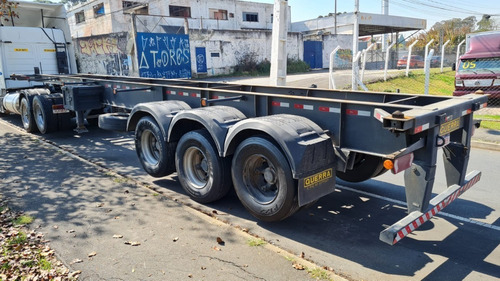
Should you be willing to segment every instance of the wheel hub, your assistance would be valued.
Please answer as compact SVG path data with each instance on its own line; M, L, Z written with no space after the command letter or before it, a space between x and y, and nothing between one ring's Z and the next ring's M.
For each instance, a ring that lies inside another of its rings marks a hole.
M275 184L276 182L276 176L274 170L269 167L265 169L264 168L263 174L265 181L269 184Z

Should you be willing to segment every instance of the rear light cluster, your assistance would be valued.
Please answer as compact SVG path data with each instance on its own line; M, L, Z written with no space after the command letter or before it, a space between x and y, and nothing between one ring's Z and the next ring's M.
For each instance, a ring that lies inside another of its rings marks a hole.
M394 160L385 160L383 164L385 169L390 170L391 170L393 174L396 174L411 167L412 163L413 163L414 155L413 153L409 153Z

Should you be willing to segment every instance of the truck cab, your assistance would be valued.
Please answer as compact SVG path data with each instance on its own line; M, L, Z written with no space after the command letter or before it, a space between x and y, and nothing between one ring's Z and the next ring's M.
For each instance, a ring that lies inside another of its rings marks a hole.
M468 35L468 49L466 53L460 57L458 64L456 68L454 96L460 96L472 93L481 90L485 94L489 94L490 98L500 98L500 31L493 33L481 33Z

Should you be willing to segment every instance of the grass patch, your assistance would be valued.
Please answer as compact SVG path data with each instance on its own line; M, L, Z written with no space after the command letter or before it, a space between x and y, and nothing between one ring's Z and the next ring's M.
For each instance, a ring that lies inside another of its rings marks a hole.
M253 238L255 239L251 239L247 241L247 244L252 247L256 247L265 245L267 243L263 240L258 238Z
M128 179L126 178L119 177L115 177L113 180L113 182L118 183L127 183L128 181Z
M500 130L500 122L496 121L487 121L483 120L481 123L481 124L480 128L487 129L496 130Z
M8 242L9 245L13 245L24 244L27 240L27 235L23 232L19 232L17 235L9 239Z
M52 265L51 262L50 262L44 258L41 258L39 262L40 268L44 270L50 271L52 269Z
M24 215L13 220L13 224L17 226L30 224L31 223L33 222L34 218L30 216Z
M401 93L418 94L425 94L425 75L422 70L414 70L410 72L408 77L404 76L397 77L386 81L380 81L372 83L366 85L370 91L383 92L389 92L396 93L398 88ZM455 88L454 84L455 72L450 70L440 73L439 69L432 69L430 74L429 87L429 94L434 95L440 95L451 96Z
M312 269L307 269L308 272L314 279L319 280L331 280L330 277L330 275L324 270L320 268L316 268Z
M475 120L476 119L487 120L499 120L500 122L500 116L498 115L474 115Z

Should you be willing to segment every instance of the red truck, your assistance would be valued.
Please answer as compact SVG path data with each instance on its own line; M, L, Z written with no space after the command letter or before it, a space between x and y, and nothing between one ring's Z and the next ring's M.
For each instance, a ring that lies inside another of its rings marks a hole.
M481 90L485 94L489 94L491 98L500 98L500 32L488 32L468 35L467 50L465 54L461 56L456 67L455 86L454 96L460 96Z

